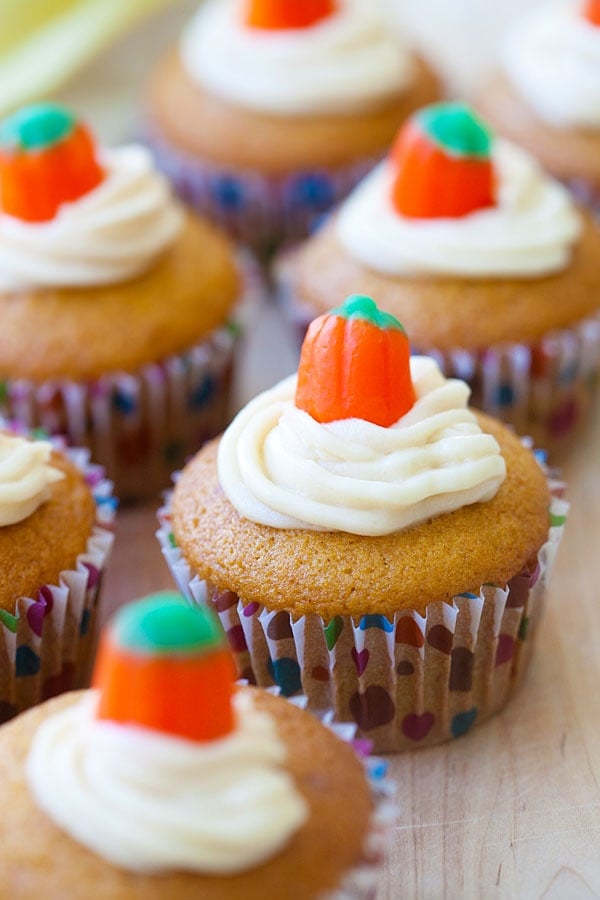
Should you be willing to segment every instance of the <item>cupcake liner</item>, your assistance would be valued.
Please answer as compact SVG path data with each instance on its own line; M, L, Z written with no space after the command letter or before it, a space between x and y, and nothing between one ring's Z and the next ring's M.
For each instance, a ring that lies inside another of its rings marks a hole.
M36 597L20 597L17 601L14 615L0 609L0 698L0 723L33 705L65 691L86 686L89 680L97 633L97 617L101 582L114 537L108 529L112 524L116 507L111 483L104 479L101 467L89 464L89 451L76 448L65 448L59 440L53 442L82 472L96 500L96 522L84 552L79 555L73 568L61 572L57 584L41 584Z
M255 170L236 169L197 158L173 146L149 125L142 127L142 138L152 151L157 165L167 176L184 202L216 222L230 234L252 248L261 255L270 253L276 246L305 237L314 229L324 214L344 199L352 189L378 161L380 157L364 158L334 169L326 168L307 169L284 175L271 175Z
M593 216L600 218L600 187L583 179L572 179L565 181L565 185L569 188L577 203L583 207L588 209Z
M551 332L535 344L517 343L501 343L476 351L459 348L443 351L433 347L412 347L413 353L422 353L435 359L446 377L457 377L467 382L472 390L471 405L513 426L519 434L531 436L537 446L544 446L549 454L557 458L572 445L586 420L594 396L600 365L600 312L567 329ZM299 341L303 339L312 314L293 297L291 287L286 284L285 257L278 266L279 298L284 315L292 325Z
M72 445L88 447L94 459L105 468L121 499L128 500L154 495L169 484L174 465L179 465L207 439L219 433L227 423L230 384L237 330L228 326L217 330L195 346L185 352L145 366L133 375L115 371L90 381L50 380L39 383L24 379L7 379L0 384L0 414L22 423L29 428L41 428L50 434L63 434Z
M563 484L551 481L550 535L538 554L536 570L519 572L505 587L483 584L476 593L458 595L450 602L430 603L423 616L415 610L401 609L391 619L371 613L361 617L337 616L327 622L316 614L295 619L285 611L270 611L256 603L246 603L231 591L219 591L195 575L177 547L170 526L169 499L158 515L161 525L157 534L164 556L181 591L191 602L212 604L226 631L240 674L261 687L278 684L285 697L304 692L311 712L331 708L336 721L356 722L359 734L372 741L376 752L395 752L459 737L503 707L524 675L530 655L531 639L543 607L548 580L569 506L561 499Z

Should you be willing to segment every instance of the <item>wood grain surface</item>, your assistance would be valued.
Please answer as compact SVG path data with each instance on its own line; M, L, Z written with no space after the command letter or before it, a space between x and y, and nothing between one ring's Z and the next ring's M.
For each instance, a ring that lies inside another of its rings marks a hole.
M550 898L556 900L600 897L600 535L600 406L596 407L593 422L564 468L572 509L556 565L545 617L539 630L531 670L519 694L500 715L459 740L431 749L390 757L390 771L399 784L400 814L393 832L380 898ZM156 503L124 510L119 514L116 545L104 591L104 617L122 603L154 590L174 587L154 537ZM245 350L238 392L238 405L293 365L293 352L274 308L265 304L257 313L251 341Z

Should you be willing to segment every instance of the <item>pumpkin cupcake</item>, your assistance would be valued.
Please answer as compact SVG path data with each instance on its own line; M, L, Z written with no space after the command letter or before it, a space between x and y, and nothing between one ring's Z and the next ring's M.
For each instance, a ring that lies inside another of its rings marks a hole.
M541 6L517 22L506 43L501 68L494 73L477 98L477 105L499 131L524 147L536 157L548 171L571 187L577 198L597 212L600 204L600 0L565 0Z
M275 244L306 235L323 213L337 203L385 152L399 124L417 107L439 97L437 78L395 31L379 0L312 0L308 3L291 3L286 0L214 0L201 6L176 47L160 63L149 84L144 106L148 140L162 169L168 174L182 198L261 253L267 253Z
M109 150L97 147L87 128L61 107L42 105L24 109L0 124L0 391L0 410L10 418L66 436L75 444L88 446L116 484L121 497L129 499L157 492L164 484L173 459L183 460L208 437L224 426L235 338L228 323L240 289L230 244L211 225L186 212L173 197L163 176L154 169L148 151L135 145Z
M383 308L400 318L409 329L415 350L435 356L445 374L464 378L472 387L474 404L513 425L521 434L531 434L539 445L556 452L567 446L586 418L600 359L600 270L596 262L600 251L600 231L588 214L576 208L564 186L545 175L529 155L493 133L469 108L461 104L439 104L420 111L401 131L389 158L368 176L321 231L278 265L285 308L302 334L311 319L327 310L330 298L356 289L377 295Z
M101 577L112 542L112 534L105 528L112 523L115 501L99 467L88 465L88 455L85 451L65 450L59 443L33 439L25 433L7 429L6 423L0 423L0 629L3 633L0 654L0 723L57 693L87 684L95 642L95 630Z
M180 596L161 594L122 608L104 636L96 668L94 691L71 694L44 705L0 730L0 783L5 801L5 831L0 858L0 879L13 898L30 896L40 891L58 896L120 900L131 896L247 900L282 895L306 899L321 897L365 898L372 896L381 858L381 807L376 811L369 780L353 749L307 713L274 695L234 684L234 665L219 623L209 610L190 607Z
M158 537L180 588L197 601L215 605L244 676L263 686L276 683L287 696L302 690L314 710L333 710L336 720L355 722L379 751L391 752L457 737L504 706L524 672L564 515L560 501L553 501L545 475L532 453L501 423L467 408L469 389L463 381L445 379L432 358L410 357L407 337L399 322L365 297L352 297L341 307L312 322L304 343L298 374L260 395L238 414L219 442L209 443L187 466L178 480Z

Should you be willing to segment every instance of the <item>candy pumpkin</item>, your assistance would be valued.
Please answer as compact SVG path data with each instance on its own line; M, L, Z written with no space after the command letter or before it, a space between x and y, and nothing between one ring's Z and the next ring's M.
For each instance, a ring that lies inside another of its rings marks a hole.
M458 218L495 205L495 176L491 153L492 138L489 131L467 106L460 104L437 104L426 108L413 116L400 132L391 152L391 161L395 171L392 189L392 202L396 211L405 217L420 219L443 218Z
M88 130L63 108L48 104L40 104L23 109L4 121L0 126L0 208L4 213L27 222L44 222L53 219L62 204L76 200L98 186L105 176L97 159L93 140Z
M163 592L123 607L103 635L94 671L93 686L99 690L98 718L124 724L135 725L193 741L205 741L220 738L231 732L234 726L232 702L235 674L233 658L224 634L215 616L209 608L189 606L178 594Z
M340 307L314 320L309 327L302 347L295 400L295 404L321 423L350 418L359 418L384 427L392 425L413 406L415 399L409 364L410 350L408 340L401 324L395 317L380 310L371 298L354 294Z
M245 11L245 23L251 27L267 30L280 30L304 28L312 26L331 15L337 8L336 0L302 0L298 2L291 0L248 0Z
M583 15L590 23L596 26L600 26L600 0L585 0L583 7Z

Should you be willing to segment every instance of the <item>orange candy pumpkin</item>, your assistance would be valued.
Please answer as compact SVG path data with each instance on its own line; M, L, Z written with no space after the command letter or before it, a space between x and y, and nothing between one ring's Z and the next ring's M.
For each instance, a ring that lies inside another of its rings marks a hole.
M354 294L340 307L314 320L309 327L303 344L299 366L295 404L321 423L350 418L362 419L384 427L392 425L414 405L415 395L410 373L410 347L404 330L396 318L379 310L371 298Z
M600 26L600 0L586 0L583 7L583 15L590 23L596 26Z
M245 23L251 27L267 30L280 30L304 28L312 26L334 13L337 7L335 0L248 0L245 12Z
M0 126L0 207L4 213L27 222L44 222L53 219L62 204L76 200L98 186L103 181L104 173L96 157L95 144L87 128L74 120L70 113L58 107L45 104L23 109Z

